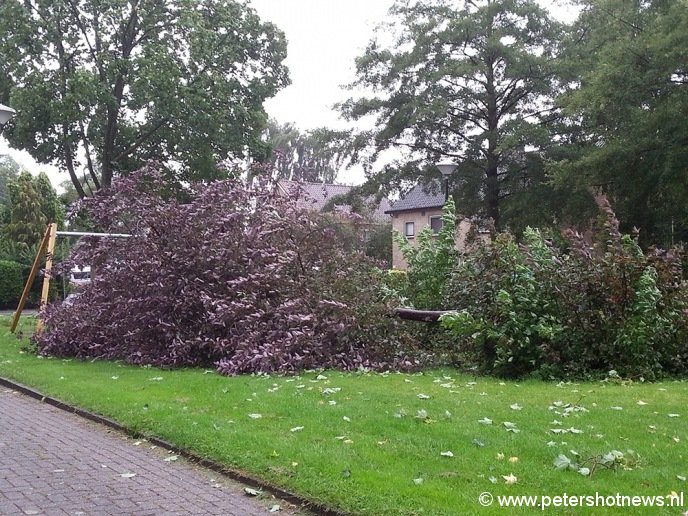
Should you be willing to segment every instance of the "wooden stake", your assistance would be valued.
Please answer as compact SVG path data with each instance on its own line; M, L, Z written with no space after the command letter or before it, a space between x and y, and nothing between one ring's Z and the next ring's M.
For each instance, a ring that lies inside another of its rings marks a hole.
M15 332L19 319L23 310L39 268L43 255L46 250L50 236L51 230L51 225L49 225L46 230L33 263L29 276L26 283L17 308L14 314L10 330L13 334Z
M56 223L49 224L49 235L46 253L46 264L44 274L41 297L39 308L39 311L43 309L47 303L48 299L51 274L56 239L57 227ZM43 329L43 324L39 317L36 328L36 332L40 334Z

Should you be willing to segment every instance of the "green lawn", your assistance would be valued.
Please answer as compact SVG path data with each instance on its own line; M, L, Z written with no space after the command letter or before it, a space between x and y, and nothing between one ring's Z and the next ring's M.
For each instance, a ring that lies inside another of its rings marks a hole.
M450 370L429 371L423 374L312 372L295 377L265 376L220 377L213 371L191 370L168 371L113 363L40 358L21 350L27 343L9 334L7 317L0 320L0 375L36 388L42 392L109 417L133 429L162 438L318 502L347 512L366 514L512 514L520 511L496 506L482 509L476 498L485 491L497 495L665 495L684 492L688 494L688 383L675 381L651 384L611 382L570 383L512 382L473 377ZM628 458L630 448L640 457L627 463L628 469L596 469L590 477L573 470L557 471L552 464L560 453L580 462L618 449ZM600 508L549 508L552 514L682 514L680 509ZM521 514L535 513L535 509L520 509ZM508 485L505 476L517 480Z

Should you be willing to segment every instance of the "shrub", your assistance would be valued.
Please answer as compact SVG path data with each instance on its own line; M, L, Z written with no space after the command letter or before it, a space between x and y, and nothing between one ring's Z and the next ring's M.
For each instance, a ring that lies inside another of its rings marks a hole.
M684 372L688 362L688 351L684 343L686 335L685 311L688 306L688 288L683 280L679 255L652 249L645 255L631 236L620 234L617 221L608 203L604 199L600 203L604 216L603 228L591 245L582 235L569 231L564 234L569 247L560 248L536 230L527 229L520 246L510 235L501 234L491 243L483 246L456 269L450 283L447 303L458 309L443 318L443 325L453 333L465 359L485 372L514 377L535 373L547 377L579 376L616 369L621 375L653 378L659 375Z
M413 368L413 342L393 317L377 286L382 273L361 253L346 250L336 235L331 219L298 208L293 198L281 197L268 188L246 189L237 181L229 180L192 188L185 203L159 196L165 185L152 165L119 182L107 194L86 202L89 213L102 230L134 235L126 240L104 239L84 242L76 249L72 262L92 265L96 276L71 306L51 306L45 313L46 332L36 340L41 353L90 358L123 359L132 363L166 366L216 366L224 374L279 371L288 372L318 367L355 368Z
M451 198L444 206L442 218L443 225L439 232L435 234L429 227L424 227L418 235L416 246L410 244L405 237L398 232L394 233L394 240L398 244L407 264L407 279L404 289L399 292L400 296L406 299L412 307L419 309L440 309L444 307L445 293L445 287L448 283L452 270L456 264L459 256L456 246L456 219L454 202Z
M23 289L22 265L12 261L0 260L0 307L7 308L14 308L19 300Z

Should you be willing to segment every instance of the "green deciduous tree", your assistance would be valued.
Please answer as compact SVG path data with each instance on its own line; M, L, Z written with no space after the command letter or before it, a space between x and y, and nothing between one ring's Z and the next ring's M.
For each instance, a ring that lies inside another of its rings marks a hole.
M33 176L29 172L23 171L16 179L10 182L8 186L10 202L9 211L10 215L8 224L4 228L6 237L9 242L18 244L23 247L30 247L40 242L46 228L47 220L42 209L41 197Z
M4 133L13 146L28 151L38 162L55 164L68 171L80 197L86 194L79 178L83 169L97 188L110 186L114 174L125 174L151 158L166 165L168 173L178 179L211 179L221 175L215 163L229 157L264 156L266 149L260 135L267 121L262 102L288 83L287 72L282 63L287 51L284 35L273 24L261 22L254 10L242 2L227 0L6 0L0 3L0 50L2 71L10 81L0 82L0 98L8 97L18 114Z
M555 168L559 180L608 195L625 229L641 228L641 242L670 244L679 239L687 240L688 218L688 3L684 0L581 0L582 12L574 27L566 50L571 90L559 99L569 118L571 151L568 159L560 161Z
M0 225L0 246L3 250L3 255L17 260L26 258L26 251L39 243L46 229L47 224L54 222L61 228L64 223L64 210L55 190L52 186L46 174L42 172L37 176L33 176L27 171L22 171L18 176L8 182L8 200L5 210L5 217L4 224Z
M393 183L403 177L416 180L424 168L428 174L438 174L432 165L443 159L451 159L461 165L453 180L459 199L460 211L469 215L478 212L493 219L497 227L507 222L502 220L510 202L542 182L543 176L537 164L550 141L547 125L555 118L551 98L556 82L555 64L556 47L562 28L534 0L422 0L413 2L397 1L390 11L392 27L397 29L396 39L387 42L373 41L357 62L357 84L377 93L366 98L352 99L342 106L343 113L353 120L375 115L378 129L373 132L375 148L374 159L381 150L392 148L407 149L404 165L378 177L382 182Z

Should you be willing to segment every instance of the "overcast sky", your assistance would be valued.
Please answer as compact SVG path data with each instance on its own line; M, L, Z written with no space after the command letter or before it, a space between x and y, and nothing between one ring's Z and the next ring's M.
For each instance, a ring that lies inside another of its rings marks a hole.
M293 122L302 130L325 126L339 128L346 126L331 107L336 103L344 100L350 95L340 87L354 80L354 58L360 55L373 35L373 28L383 20L393 0L251 0L251 4L263 19L272 22L285 32L288 42L288 55L286 63L290 71L292 84L267 101L266 108L269 115L282 123ZM0 137L0 155L8 153L35 174L42 169L48 171L52 181L56 184L68 178L66 172L58 174L55 169L34 164L28 155L9 149L5 140ZM340 179L347 182L359 182L363 179L361 174L352 173ZM559 16L569 18L573 14L554 8ZM551 7L554 2L550 0L540 0L542 4Z

